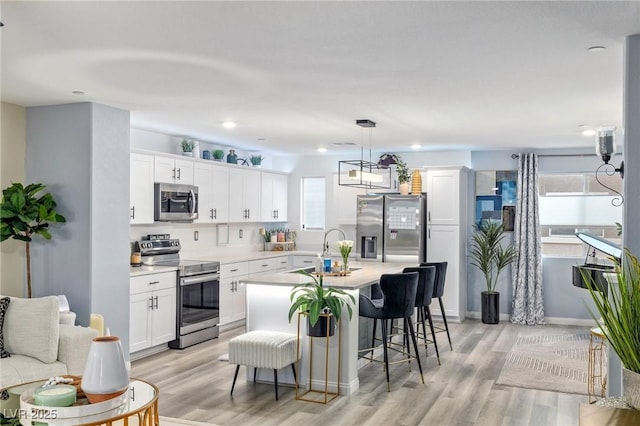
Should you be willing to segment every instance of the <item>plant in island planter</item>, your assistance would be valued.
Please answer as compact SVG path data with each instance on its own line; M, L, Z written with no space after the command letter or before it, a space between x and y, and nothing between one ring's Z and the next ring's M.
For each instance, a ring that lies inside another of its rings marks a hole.
M600 320L590 308L590 314L596 322L601 324L601 328L611 346L622 362L623 368L623 392L627 403L636 409L640 409L640 264L637 258L631 254L629 250L625 249L622 266L616 263L615 270L617 284L609 283L607 292L600 291L598 286L591 275L581 270L582 276L596 307Z
M335 323L340 320L343 308L346 306L350 320L353 317L352 304L355 304L355 298L351 295L340 289L323 287L323 279L322 275L317 277L304 271L298 272L313 279L313 282L296 285L290 295L291 305L288 316L290 321L295 313L300 309L308 314L307 335L317 337L331 336L335 333ZM330 314L328 321L324 319L319 322L321 314ZM325 329L329 321L329 330Z
M481 270L484 276L486 284L486 290L481 293L481 299L482 322L489 324L497 324L499 321L499 297L500 293L495 290L497 285L498 279L501 271L514 261L517 257L517 252L512 243L503 246L503 241L505 234L503 225L493 221L489 220L480 222L477 226L471 242L471 264Z
M51 193L46 193L39 197L35 195L44 189L45 185L39 183L31 184L25 187L19 183L14 183L9 187L3 190L3 195L0 207L0 242L11 238L25 242L27 282L27 297L32 298L31 272L30 268L31 264L30 244L34 235L40 235L48 241L52 238L49 228L49 223L66 223L66 218L55 211L56 204Z

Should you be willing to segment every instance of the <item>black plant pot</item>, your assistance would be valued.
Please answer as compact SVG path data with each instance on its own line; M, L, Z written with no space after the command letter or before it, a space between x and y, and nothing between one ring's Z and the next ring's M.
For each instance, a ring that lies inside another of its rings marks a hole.
M481 294L481 306L482 322L486 324L499 324L499 303L500 293L498 292L483 291Z
M335 332L336 324L335 317L332 315L328 316L320 316L316 324L312 326L308 317L307 322L307 335L311 337L320 337L333 336ZM329 324L329 328L327 331L327 321Z

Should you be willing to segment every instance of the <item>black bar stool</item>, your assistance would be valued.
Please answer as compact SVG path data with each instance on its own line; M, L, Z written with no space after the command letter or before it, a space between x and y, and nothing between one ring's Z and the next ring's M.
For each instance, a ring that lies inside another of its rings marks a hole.
M359 316L381 320L383 349L388 391L390 390L388 344L388 320L403 319L405 329L409 331L412 339L421 377L423 385L424 379L417 347L417 342L411 318L414 310L419 275L415 272L396 274L383 274L380 279L380 289L384 297L382 305L375 303L368 297L361 294L359 298ZM407 350L408 359L403 359L402 362L411 362L410 350ZM364 350L374 350L370 348Z
M420 264L420 266L436 266L436 275L434 287L433 298L437 298L438 300L445 328L444 330L440 327L435 327L436 330L441 331L446 331L451 351L452 349L452 344L445 312L444 305L442 299L444 292L445 281L448 262L425 262Z
M417 309L417 338L423 337L426 355L428 358L428 353L427 344L429 341L427 337L425 322L428 320L432 338L431 341L434 345L439 366L440 364L439 352L435 335L435 331L429 306L432 300L436 274L436 268L433 266L423 266L419 267L408 267L403 270L403 273L418 272L419 276L418 288L417 289L415 306ZM422 336L420 333L420 324L422 324Z

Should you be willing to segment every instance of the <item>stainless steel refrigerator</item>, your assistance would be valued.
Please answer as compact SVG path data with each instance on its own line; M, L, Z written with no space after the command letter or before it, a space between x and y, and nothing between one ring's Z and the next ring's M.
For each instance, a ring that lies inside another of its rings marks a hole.
M426 194L418 195L375 194L357 196L356 251L359 259L376 259L385 262L412 262L418 264L426 261L427 232L426 223Z

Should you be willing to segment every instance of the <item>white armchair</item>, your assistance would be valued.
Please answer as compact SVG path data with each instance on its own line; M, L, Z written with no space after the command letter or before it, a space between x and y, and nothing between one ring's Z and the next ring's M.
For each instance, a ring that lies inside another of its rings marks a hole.
M68 374L82 376L92 339L97 335L96 331L90 328L61 323L57 296L48 297L27 299L12 297L6 312L3 326L4 348L10 353L10 357L0 359L0 389L21 383Z

